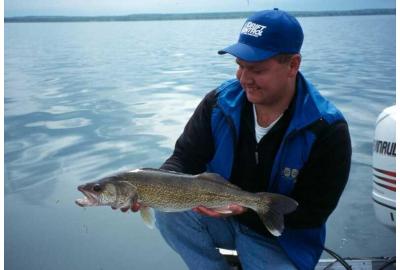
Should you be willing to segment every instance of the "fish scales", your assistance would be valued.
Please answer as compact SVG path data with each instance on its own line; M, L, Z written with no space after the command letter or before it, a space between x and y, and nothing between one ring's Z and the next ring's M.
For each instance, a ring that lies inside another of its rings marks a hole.
M157 208L162 208L168 205L168 209L174 208L181 209L189 209L201 205L209 207L220 207L225 205L228 203L247 201L247 204L251 203L255 203L254 196L244 191L231 188L224 183L208 181L201 181L201 177L197 178L192 176L179 176L172 175L167 178L169 179L159 179L159 175L155 174L146 175L146 177L138 187L139 202L140 200L146 205ZM166 180L169 185L164 185Z

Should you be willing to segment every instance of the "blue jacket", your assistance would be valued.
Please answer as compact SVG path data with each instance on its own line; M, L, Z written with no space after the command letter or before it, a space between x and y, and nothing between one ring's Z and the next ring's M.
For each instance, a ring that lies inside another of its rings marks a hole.
M306 163L316 137L315 132L308 127L318 121L324 121L329 124L344 120L343 116L333 104L327 100L299 73L297 77L296 88L296 96L294 113L275 158L270 178L268 192L274 192L284 194L289 196L295 185L296 177ZM212 111L211 118L211 129L214 142L214 155L212 159L207 165L207 170L221 175L228 180L231 174L236 141L239 134L241 111L245 94L238 80L230 80L221 85L217 90L218 94L217 104ZM295 265L300 269L314 269L321 255L325 240L325 224L318 227L303 229L296 229L286 228L278 240L284 250Z

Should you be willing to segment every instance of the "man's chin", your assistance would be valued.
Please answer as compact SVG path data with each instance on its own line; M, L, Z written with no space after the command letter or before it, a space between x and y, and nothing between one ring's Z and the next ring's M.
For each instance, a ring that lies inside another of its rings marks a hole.
M253 93L249 91L250 92L246 92L246 96L249 102L253 103L254 104L262 104L263 102L263 98L258 95L257 93Z

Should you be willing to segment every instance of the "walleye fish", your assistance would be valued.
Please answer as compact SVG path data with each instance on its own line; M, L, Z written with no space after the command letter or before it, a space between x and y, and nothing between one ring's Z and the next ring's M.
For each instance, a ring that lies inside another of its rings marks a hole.
M284 228L284 219L283 215L294 211L298 205L296 201L283 195L271 193L251 193L243 190L227 181L218 174L210 173L204 173L197 175L192 175L156 169L137 169L137 170L121 173L79 186L78 190L84 194L85 198L77 199L76 203L81 207L106 205L115 208L125 208L137 201L141 206L141 215L145 223L151 227L155 220L151 212L151 208L166 212L176 212L189 210L199 206L203 206L218 210L232 204L236 204L253 210L258 213L266 228L275 236L280 236Z

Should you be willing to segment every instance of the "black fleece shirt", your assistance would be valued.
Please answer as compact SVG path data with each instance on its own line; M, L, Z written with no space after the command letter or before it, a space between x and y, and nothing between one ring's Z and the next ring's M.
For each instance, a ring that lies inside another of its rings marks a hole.
M321 120L309 127L315 132L316 140L311 150L309 158L299 173L294 189L290 195L299 203L298 208L293 212L285 216L285 226L296 228L308 228L317 227L325 223L328 217L336 206L347 181L351 162L351 143L347 124L344 120L330 125ZM294 108L293 102L285 112L283 116L257 145L255 137L254 118L251 102L245 101L241 114L241 123L230 181L245 190L253 192L266 192L269 183L274 159L293 114ZM173 154L160 168L191 174L197 174L206 171L206 165L212 158L214 154L214 146L211 128L211 113L216 103L217 95L215 90L206 95L188 122L183 133L177 141ZM253 210L249 210L245 214L234 217L241 223L261 234L271 236ZM254 156L258 151L258 162Z

